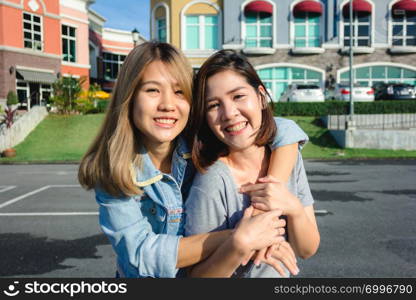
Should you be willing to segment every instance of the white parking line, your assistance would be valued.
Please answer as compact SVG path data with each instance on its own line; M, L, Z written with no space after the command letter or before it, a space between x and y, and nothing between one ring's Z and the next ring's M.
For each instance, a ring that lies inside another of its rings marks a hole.
M98 212L35 212L31 213L0 213L0 217L3 216L75 216L94 215L98 215Z
M4 203L0 204L0 209L1 209L14 203L25 198L40 192L50 188L53 187L80 187L80 185L48 185L41 188L37 189L33 191L17 197L7 201Z
M0 193L5 192L12 189L16 188L16 186L0 186Z

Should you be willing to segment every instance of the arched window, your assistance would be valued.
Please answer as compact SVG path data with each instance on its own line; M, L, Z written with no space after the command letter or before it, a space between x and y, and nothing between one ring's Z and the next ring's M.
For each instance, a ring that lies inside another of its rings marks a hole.
M392 46L416 47L416 2L407 0L400 0L393 5L391 9L392 35Z
M217 5L205 0L197 0L189 3L183 8L181 13L182 27L182 49L194 51L198 50L214 50L219 49L220 41L221 16L220 8Z
M246 48L273 48L273 12L274 8L272 4L268 1L251 1L244 6L243 17L244 15L243 26L243 38Z
M371 87L379 83L407 83L411 84L416 85L416 68L407 67L399 64L383 63L379 64L369 64L358 66L353 67L353 73L356 84L357 82L361 86ZM341 84L345 84L349 83L349 69L347 68L339 71L338 80Z
M344 47L349 47L351 42L350 39L350 24L352 21L352 47L372 47L372 7L369 1L363 0L354 0L352 10L353 8L353 14L354 15L350 16L350 5L348 1L344 6L342 10L343 20L343 29L344 37L343 41Z
M320 32L321 34L320 26L322 11L322 4L318 1L306 0L300 2L294 6L293 10L294 28L294 47L302 48L307 47L321 47L322 39L321 41Z
M325 74L324 71L307 66L299 65L276 64L274 65L268 65L260 66L256 67L259 76L265 85L272 97L273 101L278 101L285 90L289 84L297 83L306 84L315 84L323 87L323 82Z
M245 47L250 48L269 48L273 47L273 5L266 1L253 1L244 6L244 17Z
M156 4L153 9L152 12L152 37L157 40L161 42L170 42L169 33L170 24L169 19L169 7L166 3L162 2Z

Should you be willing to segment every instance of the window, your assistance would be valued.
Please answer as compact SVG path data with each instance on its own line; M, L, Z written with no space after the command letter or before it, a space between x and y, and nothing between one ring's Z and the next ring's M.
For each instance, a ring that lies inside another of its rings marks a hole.
M43 50L42 31L42 22L41 17L33 14L27 13L23 13L23 24L24 44L24 48L27 48L35 50L41 51Z
M353 69L355 82L361 86L365 86L370 87L382 82L387 83L407 83L411 84L416 85L416 71L397 66L389 66L377 65L379 66L374 66L355 68ZM349 84L349 72L348 70L341 73L341 84Z
M62 42L63 56L63 60L69 62L76 62L76 28L70 26L62 25Z
M45 105L47 104L52 93L52 89L51 85L47 84L41 84L40 87L40 94L41 104Z
M186 49L191 50L207 50L218 49L218 15L186 15Z
M321 47L320 34L320 14L306 12L304 13L297 13L295 16L295 47Z
M165 18L161 18L156 20L157 30L157 36L159 41L162 42L167 42L167 35L166 20Z
M322 86L322 73L313 70L297 67L274 67L270 68L266 68L258 70L259 76L265 85L267 89L271 95L274 101L278 101L286 89L288 85L295 83L300 84L305 84Z
M371 47L370 31L371 29L371 14L359 12L354 12L352 20L352 36L353 40L352 42L352 46L357 47ZM344 17L344 46L350 46L350 19L349 15Z
M18 100L21 105L27 102L27 100L29 93L29 86L27 82L18 80L16 83L16 88Z
M126 55L115 54L103 52L104 75L104 79L107 80L114 80L117 78L118 72L120 68L126 57Z
M401 15L397 15L393 14L392 19L393 23L392 24L392 30L393 38L392 42L393 46L416 46L416 12L406 12Z
M248 48L261 48L265 47L272 48L272 14L264 12L253 12L249 11L245 13L245 46Z

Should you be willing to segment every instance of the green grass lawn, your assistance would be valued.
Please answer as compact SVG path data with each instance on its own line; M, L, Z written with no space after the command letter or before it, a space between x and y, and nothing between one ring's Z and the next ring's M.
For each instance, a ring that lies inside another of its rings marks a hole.
M16 158L0 158L0 162L78 162L87 149L93 139L97 133L99 127L104 118L103 114L82 115L64 116L51 114L44 121L40 123L30 135L21 143L15 147L17 154ZM308 134L310 141L303 150L303 157L308 158L331 159L360 158L416 158L416 151L392 150L346 149L339 148L330 135L328 130L320 126L316 118L312 117L290 117Z
M50 114L47 118L40 123L29 135L24 141L15 147L18 156L11 158L0 158L0 162L5 161L28 161L33 162L40 161L79 161L89 146L95 136L104 117L104 114L78 115L67 116L61 115L56 115Z

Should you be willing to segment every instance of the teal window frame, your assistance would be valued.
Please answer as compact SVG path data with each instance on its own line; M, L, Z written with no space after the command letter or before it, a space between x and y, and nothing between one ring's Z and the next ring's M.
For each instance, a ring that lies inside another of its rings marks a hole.
M322 86L323 82L322 73L311 69L305 68L298 66L277 66L273 67L263 68L256 70L260 78L265 85L267 89L271 91L273 100L275 102L279 101L284 91L287 86L294 83L303 84L316 84ZM280 95L275 95L280 91Z
M158 41L166 43L167 41L167 29L166 18L164 17L162 18L160 18L156 19L156 24L157 39Z
M103 63L104 75L104 79L110 81L116 80L119 71L127 55L121 54L117 54L109 52L103 52Z
M406 11L403 16L397 17L392 16L392 46L407 46L416 47L416 30L410 30L416 27L416 20L414 20L414 17L410 17ZM399 34L395 33L395 28L402 28Z
M371 66L366 66L355 68L353 68L355 82L362 84L360 85L367 84L366 86L370 87L379 82L392 83L403 83L416 82L416 70L408 69L400 66L388 65L375 65ZM348 82L349 78L349 69L340 74L341 83Z
M250 48L273 48L273 16L272 14L257 12L258 13L249 12L244 14L245 22L245 34L244 39L245 43L245 47Z
M372 47L372 38L371 40L372 34L372 15L370 14L366 17L359 16L358 14L354 12L352 21L353 37L352 35L353 41L353 47ZM350 17L343 17L344 34L344 38L343 40L345 48L350 45L350 38L349 31L350 21ZM361 35L360 30L364 29L365 26L368 31L368 35Z
M317 16L316 14L312 14L305 11L304 16L294 16L294 46L299 47L316 48L321 47L321 39L320 34L321 28L320 24L321 20L321 15ZM304 34L302 36L300 31L303 31Z
M190 14L185 16L185 29L186 33L185 46L185 50L219 50L219 14Z

